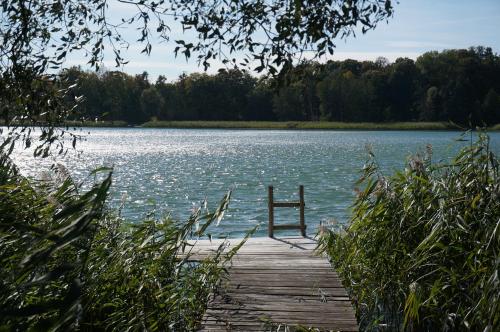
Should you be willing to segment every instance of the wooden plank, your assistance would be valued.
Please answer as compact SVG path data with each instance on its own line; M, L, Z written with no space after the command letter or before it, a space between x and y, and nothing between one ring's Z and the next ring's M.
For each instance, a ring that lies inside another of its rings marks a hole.
M308 327L326 327L331 329L340 330L348 329L351 330L356 327L356 321L351 319L333 319L331 318L318 316L314 317L305 317L298 315L291 316L284 314L261 312L254 312L251 314L235 314L231 312L224 313L213 315L207 315L204 320L205 324L210 323L225 322L235 324L248 323L248 325L255 325L267 321L269 325L274 323L274 325L283 324L297 325L298 324Z
M279 245L282 242L297 243L301 243L305 242L310 243L315 243L316 241L315 239L308 237L305 238L301 236L298 235L294 236L289 236L280 238L258 237L254 237L247 240L247 243L263 243ZM207 239L200 239L196 241L199 243L205 243L210 244L214 243L221 244L216 242L222 242L227 241L233 243L237 243L241 241L241 238L232 238L228 239L224 238L212 238L211 240Z
M311 238L297 237L276 238L261 237L257 238L251 238L247 240L245 246L241 249L246 248L257 248L253 246L257 244L264 245L274 247L285 248L289 246L293 247L303 245L317 245L316 240ZM206 246L215 249L223 243L227 243L230 245L236 245L240 243L242 239L214 239L210 240L206 239L199 239L197 240L193 240L189 243L193 246L197 248L201 246Z
M342 287L340 279L336 276L331 274L315 275L293 274L288 275L282 274L267 274L263 276L262 274L231 274L230 282L237 283L243 283L247 284L253 281L261 281L266 278L266 286L272 286L276 283L276 286L286 286L287 282L299 287L301 284L308 285L324 285Z
M275 255L269 256L265 255L259 256L261 255L250 255L240 254L233 257L236 260L248 260L252 259L256 260L277 261L283 260L283 255ZM329 264L327 260L317 257L306 255L300 254L302 255L284 255L289 259L291 259L303 261L309 261L314 264L319 263L325 263Z
M282 302L305 303L324 303L332 301L350 301L346 293L339 292L341 296L332 296L322 297L318 295L298 296L294 294L292 295L278 295L250 293L237 293L233 292L229 295L231 300L238 302L252 303L255 302L261 303L266 302ZM227 296L225 293L221 293L216 296L221 298L217 299L212 300L214 301L223 301L227 302Z
M342 331L347 330L351 331L357 329L357 324L355 320L347 319L336 319L321 317L317 317L309 322L304 323L304 318L298 317L300 316L290 318L285 315L277 315L257 312L252 315L243 314L239 315L230 312L221 314L207 315L203 321L205 326L216 326L221 323L225 325L234 325L239 326L243 325L250 326L258 326L262 324L285 325L299 325L318 328L323 327L329 330ZM285 324L284 320L289 320Z
M233 324L229 324L221 322L217 322L206 326L202 331L210 332L229 331L271 331L270 326L265 324L265 323L246 325L243 323ZM330 324L325 326L317 326L323 331L357 331L357 326L347 326L340 328L329 328ZM281 327L279 331L285 331L284 325L275 325L273 330L276 331L279 326ZM287 331L291 332L296 331L303 331L303 329L290 329L289 324Z
M324 274L331 275L331 267L321 268L323 267L316 268L312 267L312 268L308 270L286 269L264 269L232 267L231 272L232 275L241 274L282 274L280 273L291 275L298 275L306 277L314 275L320 275Z
M326 320L318 320L312 324L306 323L301 323L300 319L290 319L294 322L284 323L282 321L283 317L270 317L265 314L256 315L250 319L246 320L237 318L233 319L227 316L208 317L204 322L207 327L228 326L232 327L241 326L258 326L262 328L265 326L274 326L283 325L294 326L299 325L309 327L326 329L329 331L357 331L357 326L355 321L347 320L330 321ZM255 329L258 331L271 331L269 328L267 329ZM232 329L227 330L232 332Z
M270 288L275 287L294 287L298 288L300 287L305 288L309 287L312 289L335 288L342 288L342 284L338 280L324 279L315 279L310 281L303 279L292 279L287 278L282 280L266 280L266 287ZM266 278L237 278L231 275L231 278L223 285L228 286L251 286L255 285L256 286L261 285L261 282ZM311 284L316 285L316 287L310 287Z
M346 331L357 331L358 328L351 303L339 278L325 257L320 257L315 254L316 243L313 239L296 237L279 239L263 238L253 238L248 240L233 259L228 269L229 275L222 280L220 289L210 302L202 322L202 331L268 331L269 327L268 323L281 324L285 323L291 326L315 327L323 330ZM212 242L204 240L194 243L193 256L201 259L212 253L224 240L218 239ZM240 243L238 239L229 239L228 248Z
M283 301L272 301L274 302L252 303L248 303L246 302L239 307L233 303L217 303L217 305L211 306L209 311L212 310L239 310L247 312L260 311L276 311L281 312L283 311L290 315L298 313L305 313L312 316L318 315L322 316L326 313L332 313L336 312L345 313L349 313L352 308L350 303L343 301L335 302L333 307L332 302L307 303L294 303ZM315 309L313 311L309 309Z
M298 270L306 269L304 270L310 269L312 263L315 267L323 267L328 268L330 264L326 263L313 263L307 262L307 260L303 260L294 262L289 260L285 261L254 261L236 260L232 262L232 266L241 267L255 267L256 263L259 263L259 267L276 268L276 267L289 268L295 268Z
M263 273L234 273L231 270L231 280L250 280L266 278L266 280L271 281L279 281L288 280L299 281L303 280L310 283L311 281L318 282L334 282L340 285L340 279L335 275L331 273L320 273L316 274L312 273L308 273L307 271L299 272L285 273L281 272L273 273L266 273L263 277Z
M324 313L324 315L317 313L313 316L309 313L300 314L295 312L291 313L268 312L264 311L257 311L237 313L233 311L221 312L211 312L204 317L204 322L211 322L224 321L232 323L247 322L251 324L257 322L267 321L279 324L300 324L305 326L318 327L318 325L333 327L337 328L341 326L350 328L356 325L356 320L348 318L331 318L336 313Z
M297 287L293 288L287 287L276 287L270 288L254 286L241 286L237 287L232 287L228 289L231 293L238 293L247 294L251 293L256 294L279 295L283 296L287 295L298 296L310 296L319 297L324 296L326 299L330 296L347 296L345 289L341 288L326 288L324 287L315 289L311 288Z

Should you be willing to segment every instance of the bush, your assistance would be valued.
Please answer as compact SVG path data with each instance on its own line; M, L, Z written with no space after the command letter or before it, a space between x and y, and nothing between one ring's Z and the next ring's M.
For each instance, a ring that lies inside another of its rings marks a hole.
M449 330L500 331L500 280L498 275L500 260L500 188L498 160L490 150L488 137L480 135L479 140L462 150L451 163L434 164L431 160L430 147L424 157L418 156L411 158L406 169L388 178L381 174L373 157L364 170L364 175L360 182L364 184L364 190L358 192L358 196L353 206L353 218L344 230L326 230L321 239L321 249L327 252L349 291L356 309L361 329L368 330L445 331Z
M225 252L223 245L212 257L196 263L189 261L190 238L200 236L213 221L221 218L228 204L229 193L225 196L217 210L213 212L199 210L185 223L178 223L168 218L158 220L152 217L136 225L132 225L107 209L106 200L111 183L111 172L105 168L92 173L97 179L92 188L81 194L81 186L75 184L63 169L59 169L54 178L40 182L31 181L21 176L10 160L0 153L0 299L0 330L140 330L157 331L174 330L179 331L196 329L205 309L209 295L213 291L225 270L224 265L236 251ZM195 230L200 223L200 231Z

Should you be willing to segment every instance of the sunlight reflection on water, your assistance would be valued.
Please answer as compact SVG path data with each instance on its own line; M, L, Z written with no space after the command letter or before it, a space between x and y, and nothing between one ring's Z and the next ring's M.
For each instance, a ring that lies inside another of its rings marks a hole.
M176 129L97 128L84 130L91 133L78 145L78 149L84 151L81 155L70 152L61 161L80 182L97 166L114 166L114 179L110 200L112 206L117 206L125 199L123 215L133 222L137 222L148 212L155 209L159 215L167 213L180 220L186 219L193 209L207 198L211 207L215 207L226 191L232 188L233 194L229 210L220 226L212 231L216 235L240 236L258 222L267 223L267 185L274 184L276 200L296 200L299 184L305 185L306 221L310 233L314 233L319 222L334 219L344 223L348 219L349 207L353 200L353 189L367 156L366 145L371 146L385 174L404 167L406 158L412 153L425 151L426 144L433 144L434 160L451 158L461 145L453 140L459 136L459 132L393 131L282 131L260 130L192 130ZM25 174L36 177L42 169L48 169L53 160L33 160L28 151L15 155L16 160ZM291 208L276 211L276 222L298 221L298 213ZM500 149L500 133L491 133L492 147L498 154ZM258 235L265 235L266 227L262 227Z

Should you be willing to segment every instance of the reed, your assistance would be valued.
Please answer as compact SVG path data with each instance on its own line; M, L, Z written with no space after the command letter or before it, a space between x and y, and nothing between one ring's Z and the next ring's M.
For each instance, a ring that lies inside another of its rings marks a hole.
M387 177L380 172L373 154L365 167L360 183L363 187L354 203L352 219L346 228L326 230L321 238L320 249L329 254L345 285L349 290L362 329L368 331L388 330L423 331L447 331L451 330L500 331L500 281L498 272L500 261L500 193L499 160L490 150L488 137L481 134L477 140L461 151L451 163L433 163L431 147L424 156L413 156L404 170Z
M228 206L230 193L226 194L215 211L198 209L186 222L180 223L168 217L156 218L152 215L136 224L123 220L117 212L109 209L106 200L111 183L111 169L99 169L91 173L93 184L88 191L82 191L81 185L74 183L62 167L54 175L38 183L21 176L13 163L4 155L0 155L0 297L0 330L62 331L73 330L107 330L190 331L196 329L204 312L210 293L214 291L225 272L225 265L235 253L222 246L211 257L196 263L189 260L191 246L189 240L203 235L209 225L221 218Z
M316 130L450 130L457 128L449 123L441 122L396 122L392 123L348 122L307 121L288 121L284 122L272 121L151 121L143 124L142 127L151 128L181 128L204 129L281 129L288 130L293 129Z

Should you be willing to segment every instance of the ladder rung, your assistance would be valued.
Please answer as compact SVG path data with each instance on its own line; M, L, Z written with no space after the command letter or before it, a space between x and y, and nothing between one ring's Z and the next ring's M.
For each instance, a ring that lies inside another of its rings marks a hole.
M273 205L275 207L300 207L301 202L274 202Z
M305 207L304 198L304 189L303 185L299 185L299 201L285 202L275 202L273 192L273 186L268 186L268 200L269 220L268 233L269 237L274 237L274 230L298 229L305 238L306 234L306 230L304 214ZM290 207L299 208L299 224L274 225L274 207Z

